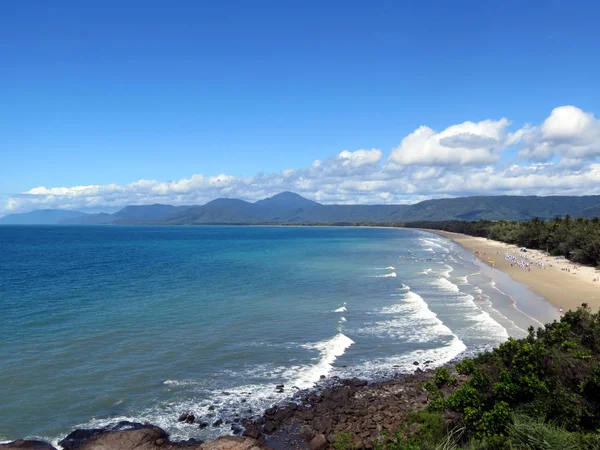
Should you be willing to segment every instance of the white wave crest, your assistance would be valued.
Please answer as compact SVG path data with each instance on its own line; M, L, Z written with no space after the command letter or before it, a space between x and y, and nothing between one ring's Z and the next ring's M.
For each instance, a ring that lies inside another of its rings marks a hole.
M456 293L460 291L458 285L455 284L450 281L446 278L439 278L432 281L432 284L440 288L445 292L451 292Z
M433 270L430 268L428 268L423 271L418 273L421 274L428 274Z
M341 307L333 311L335 313L339 313L348 311L346 310L348 309L344 306Z
M378 278L382 278L395 277L397 276L395 272L390 272L392 273L389 273L381 275L377 275L374 277Z
M326 375L331 371L333 362L340 356L344 354L347 349L355 342L342 333L339 333L331 339L314 344L307 344L302 347L315 349L320 352L320 358L317 363L311 366L300 369L297 376L290 382L295 386L301 388L307 388L311 387L319 380L321 375Z
M347 321L345 317L341 317L340 320L340 322L346 322Z

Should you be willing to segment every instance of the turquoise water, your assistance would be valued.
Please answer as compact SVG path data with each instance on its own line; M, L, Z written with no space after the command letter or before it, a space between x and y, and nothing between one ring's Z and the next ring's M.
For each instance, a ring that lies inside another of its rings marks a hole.
M518 310L514 303L460 247L439 237L413 230L358 228L254 227L19 227L0 227L0 312L3 320L0 359L0 441L28 436L56 440L76 427L101 425L116 420L150 421L163 427L177 438L207 438L231 430L228 422L290 398L297 388L311 388L321 375L358 376L375 379L397 370L414 370L413 362L431 360L435 366L465 354L494 346L511 335L522 336L527 325L540 323ZM223 426L204 429L177 423L178 414L189 409L212 422L222 417ZM530 300L529 307L550 315L542 301L534 308ZM274 390L279 382L286 384L283 394Z

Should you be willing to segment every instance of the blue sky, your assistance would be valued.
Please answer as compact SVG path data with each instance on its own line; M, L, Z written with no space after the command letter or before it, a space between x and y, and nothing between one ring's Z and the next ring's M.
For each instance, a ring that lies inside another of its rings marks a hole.
M600 55L599 3L591 1L505 1L333 2L232 1L208 2L109 1L97 2L14 0L0 3L0 214L46 206L98 210L108 209L132 202L200 203L214 196L236 196L253 200L286 188L326 202L409 202L425 198L456 195L539 192L545 194L594 192L600 151L600 125L594 114L600 113ZM468 121L477 124L504 118L511 122L486 131L484 126L458 130L460 145L400 148L401 141L422 126L439 132ZM461 190L458 176L468 180L491 169L498 180L482 179L480 185ZM570 105L576 108L556 115L553 131L542 126L556 108ZM530 184L517 167L529 168L545 178ZM466 154L475 150L479 157L452 157L457 146ZM433 190L425 174L446 182ZM431 160L410 158L411 153L432 155ZM408 178L409 184L392 184L389 179ZM554 131L563 125L572 127L558 136ZM500 177L522 180L501 185ZM294 168L295 177L281 174ZM113 195L123 187L128 195ZM221 173L229 178L214 182ZM353 152L379 150L380 154ZM345 150L355 156L339 157ZM324 162L316 171L315 160ZM584 179L568 178L585 173Z

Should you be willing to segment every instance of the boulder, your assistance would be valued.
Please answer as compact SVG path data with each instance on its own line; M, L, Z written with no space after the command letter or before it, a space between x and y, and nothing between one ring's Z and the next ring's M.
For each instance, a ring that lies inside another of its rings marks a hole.
M213 441L203 443L199 448L201 450L260 450L261 448L259 444L255 439L244 437L232 437L229 436L225 437L221 437Z
M18 440L4 444L0 444L0 449L5 450L56 450L53 446L47 443L42 441L32 440Z
M260 435L260 431L258 427L254 425L251 424L246 426L242 434L242 436L252 438L257 440Z
M309 450L324 450L328 447L328 443L326 438L324 434L317 434L309 443Z
M299 433L300 433L301 437L307 442L309 442L314 438L317 433L311 427L307 425L303 425L300 429Z
M69 435L58 444L66 450L110 450L114 449L125 450L156 450L156 442L161 438L164 442L168 442L168 436L166 432L158 427L150 425L142 425L136 424L136 428L117 431L111 430L77 430Z
M216 420L213 424L213 427L217 427L223 424L223 420L221 419Z
M351 384L356 387L366 386L368 384L366 380L361 380L358 378L355 377L350 380L350 382Z

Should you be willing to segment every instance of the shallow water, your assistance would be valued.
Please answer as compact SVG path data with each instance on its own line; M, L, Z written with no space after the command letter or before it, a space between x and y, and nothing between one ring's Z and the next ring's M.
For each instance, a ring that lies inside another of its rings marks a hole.
M462 248L442 238L421 231L393 229L305 227L17 227L0 227L0 310L3 320L0 360L1 407L0 412L0 439L39 437L56 441L74 428L100 425L116 420L150 421L168 430L174 438L209 438L229 431L230 424L204 429L177 423L178 414L189 409L214 421L253 413L291 396L296 388L310 388L323 375L381 377L393 370L414 370L413 362L431 360L436 366L459 356L493 347L511 336L522 337L528 325L553 317L555 310L522 286L491 273ZM274 386L284 382L285 393L276 393Z

